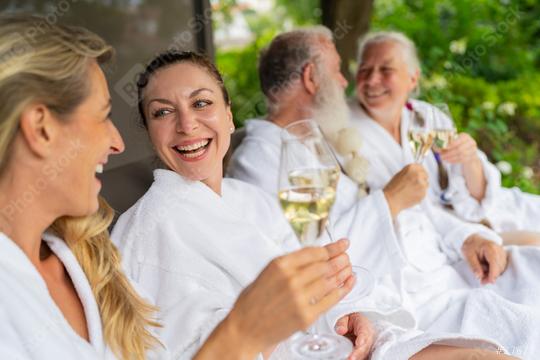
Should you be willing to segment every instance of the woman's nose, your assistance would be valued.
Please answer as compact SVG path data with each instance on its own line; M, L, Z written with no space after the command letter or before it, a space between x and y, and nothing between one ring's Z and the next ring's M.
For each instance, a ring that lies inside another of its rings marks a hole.
M376 70L373 70L369 72L366 79L366 83L368 83L369 85L378 84L376 83L380 82L380 72Z
M179 115L176 122L176 131L179 133L189 134L194 132L198 127L199 125L195 115L188 112L186 112L179 114Z

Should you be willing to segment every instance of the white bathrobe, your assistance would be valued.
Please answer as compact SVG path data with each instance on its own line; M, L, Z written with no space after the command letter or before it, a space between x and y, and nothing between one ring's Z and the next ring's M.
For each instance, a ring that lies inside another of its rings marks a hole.
M483 166L483 171L487 182L485 196L480 202L473 198L470 194L463 176L461 165L444 164L449 177L449 187L447 191L452 194L452 204L454 209L452 213L466 220L477 222L487 218L496 232L523 230L528 231L540 231L540 196L523 192L518 188L504 188L501 184L501 175L497 168L489 162L486 155L481 151L477 151ZM413 108L426 116L423 117L428 120L432 128L442 125L447 126L452 124L451 120L437 108L425 102L412 100ZM440 206L440 196L442 192L438 182L438 169L434 154L431 150L426 157L424 164L428 172L430 179L429 197L434 205ZM352 119L360 119L368 117L355 101L351 101ZM410 112L404 108L403 113L404 118L409 118Z
M116 359L105 343L99 310L87 279L71 251L61 239L48 234L44 234L44 239L66 268L83 305L88 328L90 343L83 339L75 332L49 294L46 284L37 270L19 247L2 233L0 235L0 358L7 360L39 359L43 360L74 359L81 360Z
M383 276L393 271L398 271L403 262L398 250L398 242L392 227L392 217L382 190L374 191L368 196L360 200L355 196L347 195L358 192L358 186L345 175L341 174L339 179L336 200L330 215L335 238L346 237L352 241L348 252L351 257L352 263L367 268L377 277ZM282 129L270 121L254 119L245 122L246 136L236 150L231 158L225 175L253 184L262 189L277 200L279 167L281 143L280 133ZM375 237L380 241L374 242L365 241L371 237Z
M280 210L276 200L255 187L233 179L223 179L221 197L201 182L188 181L172 171L156 170L154 174L155 180L148 192L120 218L111 236L122 252L127 271L156 301L164 327L158 333L171 352L174 359L190 359L214 328L229 312L241 291L252 282L272 258L298 248L297 240ZM434 342L449 342L464 346L494 347L492 343L449 334L426 334L411 329L414 325L413 315L395 302L397 295L391 285L380 284L372 294L357 304L339 304L318 322L317 327L323 331L331 331L336 320L343 315L358 310L366 311L374 321L378 331L377 348L372 359L405 359ZM272 359L291 359L285 346L279 346Z
M407 263L402 272L405 296L415 307L419 327L424 330L457 331L463 333L489 337L497 340L516 356L522 356L527 359L534 359L534 354L539 352L537 341L540 335L538 321L540 301L540 279L537 275L540 270L540 250L534 247L526 248L509 247L509 267L494 285L482 286L472 275L460 252L463 241L472 233L478 233L491 240L501 244L501 239L493 232L479 225L466 224L432 204L429 200L424 200L421 204L401 212L395 221L395 227L399 237L402 251ZM402 147L397 143L386 130L370 118L359 116L359 109L353 109L353 124L358 127L363 142L360 152L370 163L367 180L370 188L376 190L385 186L398 171L413 161L413 155L407 141L408 110L403 110L401 131ZM427 167L432 159L426 159Z

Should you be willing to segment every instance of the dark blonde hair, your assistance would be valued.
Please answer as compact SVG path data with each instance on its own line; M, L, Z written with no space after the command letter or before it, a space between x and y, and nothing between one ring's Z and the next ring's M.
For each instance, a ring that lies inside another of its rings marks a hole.
M21 113L26 106L33 102L43 103L61 119L67 118L89 95L89 66L94 61L101 64L112 57L113 49L98 36L88 30L81 28L48 24L42 17L3 15L0 19L0 122L0 175L5 171L10 159L10 149L18 132ZM100 311L105 339L108 345L117 356L124 359L145 359L146 352L159 343L148 328L159 325L152 318L156 309L144 301L135 291L122 271L119 253L111 241L107 230L113 219L113 211L101 197L99 209L94 215L76 218L64 217L57 219L51 226L51 230L64 240L70 248L87 276Z

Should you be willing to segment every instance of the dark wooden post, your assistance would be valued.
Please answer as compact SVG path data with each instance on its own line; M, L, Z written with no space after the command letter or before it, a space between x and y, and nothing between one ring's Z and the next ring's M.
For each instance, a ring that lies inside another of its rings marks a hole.
M356 59L357 45L359 37L368 31L371 18L374 0L321 0L322 18L323 25L327 26L333 31L337 49L342 59L342 72L350 82L354 80L354 75L349 72L349 64Z

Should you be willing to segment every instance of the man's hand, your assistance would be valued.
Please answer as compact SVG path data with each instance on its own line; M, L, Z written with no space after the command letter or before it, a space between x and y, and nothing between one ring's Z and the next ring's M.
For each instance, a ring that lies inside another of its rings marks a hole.
M418 164L410 164L405 167L393 177L383 190L385 196L393 218L394 218L403 210L411 207L419 203L425 196L429 185L428 174L422 165Z
M347 360L363 360L368 358L373 344L374 343L375 333L369 320L359 313L352 313L341 318L336 322L335 329L338 334L348 337L353 342L355 348Z
M462 250L464 256L476 277L480 280L482 284L493 283L505 271L507 264L507 254L503 247L478 235L472 235L463 243Z

